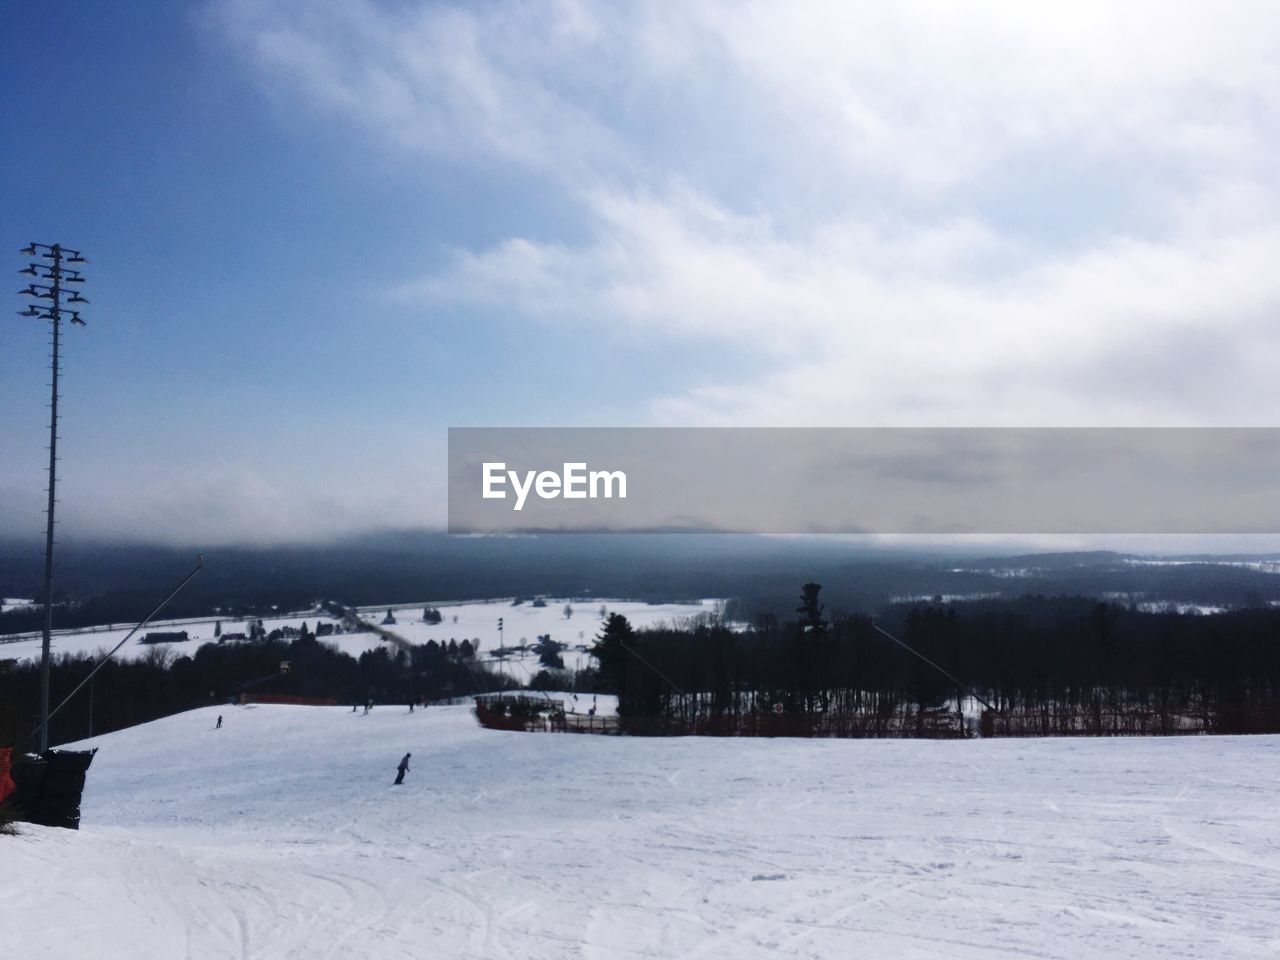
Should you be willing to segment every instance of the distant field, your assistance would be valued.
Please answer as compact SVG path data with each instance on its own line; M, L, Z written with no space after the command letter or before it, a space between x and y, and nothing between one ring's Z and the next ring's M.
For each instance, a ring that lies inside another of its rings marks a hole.
M548 634L571 649L565 653L566 667L586 666L581 653L571 648L590 645L601 626L600 608L624 614L636 628L679 623L719 612L719 601L709 599L699 603L661 604L603 599L546 599L546 607L535 607L530 601L514 607L510 598L460 603L425 603L360 608L363 621L380 626L388 609L392 609L397 623L385 627L412 644L461 640L479 641L481 656L486 657L499 647L498 618L505 620L502 638L508 648L534 642L538 636ZM140 631L116 656L136 659L157 648L171 650L178 655L194 653L201 643L213 642L218 617L157 621ZM51 645L55 654L93 653L109 650L127 635L132 626L54 632ZM353 656L389 644L373 630L321 638ZM319 623L338 623L326 613L301 611L262 620L266 631L307 624L313 631ZM11 642L0 642L0 659L30 659L40 656L41 639L31 637ZM185 630L189 635L187 642L143 644L139 639L150 631ZM528 651L510 658L518 679L525 680L537 657ZM245 620L221 619L223 633L245 632ZM440 624L422 623L424 607L440 610ZM565 604L572 605L572 616L564 616Z

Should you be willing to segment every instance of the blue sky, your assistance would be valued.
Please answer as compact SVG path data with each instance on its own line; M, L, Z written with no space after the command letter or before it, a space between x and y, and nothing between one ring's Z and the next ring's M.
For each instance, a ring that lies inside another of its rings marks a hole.
M283 539L442 522L445 429L452 425L742 424L747 425L1273 425L1280 395L1275 154L1280 142L1280 22L1268 5L1136 3L1035 7L816 3L798 13L776 4L450 4L348 0L132 2L126 4L6 5L0 13L1 222L14 250L30 239L79 245L89 257L90 327L67 332L62 514L69 531L178 539ZM17 536L40 532L46 335L34 321L9 316L0 353L0 526Z

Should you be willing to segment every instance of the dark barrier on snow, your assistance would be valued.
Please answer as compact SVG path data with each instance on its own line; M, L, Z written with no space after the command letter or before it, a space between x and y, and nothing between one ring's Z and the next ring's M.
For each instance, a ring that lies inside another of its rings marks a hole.
M47 826L78 829L80 820L80 805L87 772L96 751L78 751L50 750L41 755L25 754L14 759L11 765L11 775L16 786L9 799L15 811L16 819Z
M491 729L526 732L548 732L655 737L697 736L712 737L807 738L851 738L963 739L977 734L956 710L905 707L889 712L851 716L834 716L816 712L778 713L773 711L721 716L607 716L565 712L563 701L508 694L475 697L475 715L482 726Z
M1037 709L1010 710L999 713L984 711L981 727L983 737L1148 736L1280 734L1280 704L1241 705L1217 705L1196 710L1184 708L1163 711L1136 706L1118 708L1095 705L1047 704Z
M15 785L9 774L10 769L11 751L10 747L0 748L0 804L4 801L14 789Z
M475 714L479 723L486 728L513 731L546 731L563 728L555 726L564 720L564 701L547 698L505 693L500 695L480 696L475 697Z

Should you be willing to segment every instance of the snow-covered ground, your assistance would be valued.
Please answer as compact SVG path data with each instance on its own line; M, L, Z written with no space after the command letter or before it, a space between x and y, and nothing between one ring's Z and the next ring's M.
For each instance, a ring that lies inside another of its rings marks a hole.
M359 608L363 620L380 625L390 608L397 622L386 628L413 644L470 640L478 649L481 660L489 660L500 646L510 649L532 645L544 634L566 647L562 657L567 668L577 670L590 666L592 662L582 648L591 646L604 625L603 613L622 613L636 630L665 625L685 625L700 618L720 616L723 602L711 598L694 603L652 604L640 601L601 599L547 599L541 608L528 601L513 607L511 599L479 601L453 604L423 604ZM516 679L524 683L540 669L537 655L531 648L504 656L505 669ZM422 618L425 606L439 611L441 623L425 623ZM500 634L498 627L500 617L504 625ZM572 610L565 616L566 605Z
M709 599L696 603L649 604L635 601L603 600L546 600L546 607L534 607L530 601L514 607L510 598L449 604L428 603L360 608L363 621L380 626L388 608L394 610L396 623L386 628L410 643L423 644L432 639L447 643L450 639L480 641L482 655L489 656L499 645L498 618L504 619L503 643L509 647L535 642L538 635L547 635L571 648L591 645L602 624L600 609L623 613L636 628L689 621L699 616L718 615L721 602ZM156 648L172 650L175 655L193 654L202 642L213 642L215 626L221 621L223 634L246 631L243 619L190 618L157 621L142 629L116 656L136 659ZM132 625L55 632L50 641L55 654L104 652L114 647L132 629ZM388 643L373 630L321 638L354 656ZM305 622L313 631L320 623L336 623L331 617L307 611L263 619L264 628L269 631L288 626L296 628ZM0 636L0 659L28 659L40 657L40 637L30 635L10 643ZM167 644L142 644L139 639L149 632L186 630L189 640ZM513 657L512 667L522 681L530 669L537 671L536 654ZM564 654L567 667L587 666L585 656L571 649ZM423 609L429 606L440 611L442 621L438 624L422 623ZM566 604L572 605L572 616L563 615Z
M603 625L603 613L621 613L637 629L662 625L682 625L695 618L718 616L721 610L720 600L709 599L694 603L651 604L639 601L600 599L575 600L545 599L545 606L538 607L527 601L513 607L511 600L491 600L452 604L422 604L360 608L361 617L371 622L380 624L387 610L391 609L397 621L390 629L411 642L420 643L481 638L483 650L491 650L499 645L498 619L503 619L502 641L508 647L535 642L538 636L550 634L553 640L567 645L590 644ZM422 615L426 606L439 611L442 621L436 625L423 622ZM570 616L565 615L565 607L571 608Z
M177 656L194 654L201 644L215 641L214 629L220 621L224 634L245 632L245 621L238 619L199 618L193 619L156 621L139 630L117 655L120 659L137 659L156 649L170 650ZM51 648L55 656L63 654L95 654L107 652L127 636L133 627L129 625L68 631L55 631L51 637ZM9 641L0 636L0 659L34 659L40 656L41 641L38 636L24 635L23 639ZM322 638L354 656L385 643L374 632L363 632ZM305 622L313 631L320 623L335 623L332 618L310 612L263 619L264 628L269 631L287 626L298 627ZM145 644L140 641L149 632L186 631L189 640L170 643Z
M0 931L17 954L36 957L245 958L704 958L1276 958L1280 947L1280 737L936 742L625 738L492 732L478 729L465 706L416 711L380 706L367 717L340 708L224 707L224 729L214 731L215 708L195 711L99 738L80 833L27 826L18 838L1 837ZM396 761L407 750L414 755L405 786L391 786Z
M1228 608L1224 606L1173 602L1145 602L1137 604L1138 611L1149 613L1175 613L1181 615L1212 615L1225 612Z

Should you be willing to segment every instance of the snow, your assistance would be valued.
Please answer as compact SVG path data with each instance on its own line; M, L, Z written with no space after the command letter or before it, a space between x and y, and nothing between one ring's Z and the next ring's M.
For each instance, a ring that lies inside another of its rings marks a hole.
M492 651L499 643L497 620L504 620L503 641L507 647L534 642L539 635L550 634L555 641L570 645L591 644L603 625L602 607L609 613L621 613L637 629L667 624L681 624L693 618L718 615L721 602L712 598L692 603L651 604L640 601L600 599L547 599L545 607L535 607L529 600L514 607L510 599L450 604L423 603L390 607L360 607L361 618L368 622L380 624L387 609L392 609L398 623L388 628L411 642L425 644L428 640L443 641L481 638L483 649ZM438 625L421 622L424 607L437 609L443 619ZM564 614L565 605L571 606L573 613L567 619Z
M529 601L513 608L511 598L448 604L426 603L392 605L398 623L384 628L412 644L479 638L483 652L490 653L499 646L498 617L506 621L503 636L506 647L536 642L536 636L550 633L553 639L570 647L590 646L603 623L598 610L623 613L636 628L681 623L702 615L717 615L722 603L712 598L694 603L649 604L644 602L601 599L573 600L547 600L547 607L536 608ZM208 617L156 621L143 628L116 656L125 659L139 658L156 648L172 650L175 655L193 655L202 643L214 641L215 624L221 621L223 634L246 631L244 619ZM50 640L54 654L106 653L132 630L133 624L55 632ZM332 635L320 639L357 658L361 653L389 644L373 630L365 632ZM34 659L40 656L41 640L39 634L25 634L18 638L0 637L0 659ZM338 622L327 615L308 610L263 619L265 631L306 623L314 631L318 624ZM186 630L188 641L162 644L141 644L138 639L150 631ZM538 669L536 654L527 651L513 659L512 670L522 682ZM363 622L380 626L388 605L359 608ZM589 665L585 654L569 649L564 656L567 667L580 668ZM438 626L422 623L422 611L427 605L441 611L442 621ZM562 611L566 603L572 604L574 615L566 619Z
M216 624L221 621L223 634L246 632L246 622L242 619L213 618L155 621L137 632L132 640L123 647L116 656L121 659L138 659L157 649L168 650L177 656L193 655L202 643L217 642L214 633ZM113 625L106 627L54 632L51 638L51 648L55 656L65 654L105 654L127 636L134 625ZM23 634L21 639L0 638L0 659L35 659L40 656L41 640L38 634ZM381 637L371 631L320 638L353 656L385 644ZM305 622L313 631L320 623L337 623L330 617L310 612L262 619L267 632L286 626L298 627ZM170 643L145 644L140 641L148 632L184 630L189 634L189 640Z
M1175 602L1144 602L1136 605L1139 611L1149 613L1175 613L1179 615L1212 615L1226 612L1226 606Z
M973 592L961 594L921 594L899 595L890 598L890 603L899 604L927 602L928 603L960 603L999 598L1001 594L988 592Z
M478 645L480 660L489 660L501 644L508 649L535 644L538 636L550 634L552 640L567 646L561 655L567 669L580 670L593 664L585 649L591 646L605 623L600 611L623 614L636 630L666 625L682 625L701 617L719 616L723 601L708 598L694 603L653 604L640 601L605 599L546 598L544 607L536 607L528 600L514 607L510 598L451 604L422 603L392 607L397 623L386 628L413 644L469 640ZM521 683L526 683L541 667L536 653L531 648L505 657L500 668ZM365 622L380 624L388 607L360 607L360 615ZM442 616L439 625L422 622L423 607L437 609ZM573 609L570 617L563 616L566 604ZM497 624L500 617L505 624L500 635Z
M1185 559L1125 558L1124 563L1135 566L1162 566L1166 567L1185 566L1207 566L1232 567L1270 574L1280 573L1280 560L1273 559L1263 560L1232 560L1205 558Z
M7 882L0 886L0 931L21 956L327 958L809 958L1275 958L1280 950L1280 737L928 742L604 737L482 731L464 706L418 710L379 706L367 717L339 708L223 707L224 728L213 730L217 708L202 709L98 738L80 833L32 827L0 841ZM406 750L414 754L405 786L392 787L395 764Z

